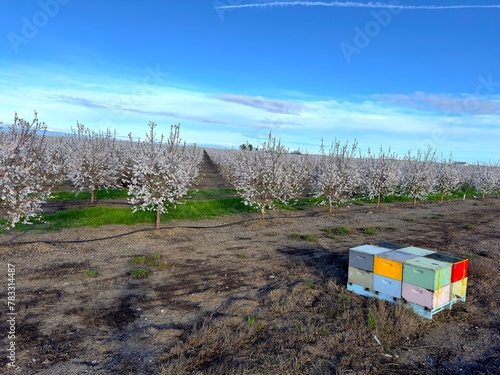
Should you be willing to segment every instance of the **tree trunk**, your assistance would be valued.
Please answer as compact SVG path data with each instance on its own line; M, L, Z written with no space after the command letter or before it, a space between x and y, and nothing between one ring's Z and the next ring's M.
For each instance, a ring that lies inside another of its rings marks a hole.
M416 195L413 199L413 206L416 206L417 202L417 198Z
M161 209L159 205L157 208L156 216L156 220L155 229L158 230L160 229L161 211Z
M95 190L93 187L91 190L91 203L92 205L95 201Z
M265 216L265 209L263 208L261 208L260 215L260 219L263 220L264 220Z
M378 209L380 206L381 199L381 195L379 192L378 196L376 208Z
M333 213L333 206L332 202L329 202L329 215L332 215Z
M444 201L444 191L441 192L441 197L440 202L443 203Z

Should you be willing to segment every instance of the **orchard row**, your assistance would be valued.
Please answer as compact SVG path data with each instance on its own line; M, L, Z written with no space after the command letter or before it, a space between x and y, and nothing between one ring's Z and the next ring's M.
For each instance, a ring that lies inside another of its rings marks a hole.
M302 155L288 152L283 145L269 134L269 139L257 152L251 147L243 147L238 151L218 150L214 149L210 150L210 157L219 167L227 179L235 186L245 203L258 209L264 219L265 209L272 209L277 201L286 203L306 190L315 197L322 198L329 206L330 214L335 204L345 203L358 194L364 194L371 199L376 199L378 209L382 197L392 195L405 195L411 197L414 205L419 200L425 200L432 193L441 193L441 202L446 195L462 186L470 186L483 196L494 193L498 196L500 192L500 168L498 164L468 166L455 163L450 159L437 161L434 149L410 151L401 159L389 149L385 152L382 147L377 154L369 151L361 157L358 151L357 142L342 144L335 140L327 151L322 143L320 155Z
M130 134L128 142L118 141L112 131L92 131L79 122L72 132L62 137L45 137L46 125L36 117L30 122L18 117L16 112L14 123L0 133L0 219L12 227L21 222L27 223L38 217L54 186L70 181L75 190L90 192L92 203L97 189L123 188L128 190L129 201L134 210L156 211L156 228L160 226L160 215L175 206L197 179L203 151L195 146L188 146L180 140L180 125L172 125L168 137L156 134L156 123L150 122L146 138L134 140ZM240 150L207 149L209 156L219 167L224 176L233 184L245 203L257 209L264 219L265 209L273 209L278 200L286 204L306 191L328 203L331 212L335 204L346 202L355 194L364 193L372 199L377 198L377 208L383 196L398 194L410 196L413 200L424 199L432 192L440 192L442 197L464 184L474 187L480 195L500 193L500 166L494 165L460 166L449 160L438 162L432 149L409 152L401 159L389 150L382 149L376 154L369 152L360 157L356 142L350 145L335 141L327 151L322 144L320 155L302 155L288 152L287 148L269 134L269 139L258 149L244 147Z
M128 188L129 203L133 205L133 211L141 210L156 211L156 227L159 228L161 214L167 212L168 208L174 207L177 200L187 193L189 187L197 177L203 152L194 146L188 146L181 142L179 125L172 125L168 137L156 133L156 123L149 122L149 131L144 140L133 140L130 134L128 142L117 141L115 134L110 131L102 132L93 131L78 123L71 133L63 137L45 137L46 125L39 121L36 112L34 120L29 122L15 115L15 120L6 132L0 132L0 218L7 222L8 226L14 227L19 222L28 223L39 215L43 204L49 197L54 186L69 181L76 190L90 192L92 204L94 200L94 193L96 189Z

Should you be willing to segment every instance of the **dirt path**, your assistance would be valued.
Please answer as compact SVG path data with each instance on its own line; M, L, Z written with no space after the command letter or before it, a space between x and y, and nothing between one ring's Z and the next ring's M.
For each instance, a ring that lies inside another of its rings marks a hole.
M198 182L195 186L195 188L200 190L211 189L229 189L233 187L220 173L218 168L209 157L208 153L204 149L203 154L203 159L202 163L200 167L200 178Z
M219 169L213 162L205 151L203 151L203 158L200 167L200 173L198 181L193 188L199 190L207 190L232 189L233 187L220 173ZM43 212L49 214L68 209L82 209L90 207L99 206L130 207L130 205L126 199L114 198L116 199L97 199L95 203L85 200L71 200L50 202L43 205ZM196 198L188 197L184 199L205 199L224 198L229 195L223 193L219 194L212 194L208 196L196 196ZM58 191L71 191L71 187L67 185L62 185L57 187Z

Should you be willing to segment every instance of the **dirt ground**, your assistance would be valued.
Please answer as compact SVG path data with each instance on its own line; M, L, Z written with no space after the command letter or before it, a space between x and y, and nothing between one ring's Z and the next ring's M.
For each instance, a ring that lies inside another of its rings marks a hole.
M197 222L178 221L165 223L159 232L147 225L68 229L55 232L16 232L0 235L0 262L4 271L0 282L3 300L7 301L7 262L16 266L16 368L10 369L5 351L0 360L2 372L20 374L430 374L500 374L500 199L492 199L422 203L415 207L405 203L385 204L378 211L370 203L340 208L330 217L323 208L271 212L265 221L258 220L258 214L245 214ZM405 308L354 295L346 290L349 247L378 241L391 241L470 257L470 271L466 301L439 313L431 320L418 317ZM134 257L160 254L155 264L133 264ZM2 328L3 348L7 344L6 303L2 303ZM347 227L351 233L333 235L323 228ZM147 278L136 278L130 273L139 267L149 270ZM97 270L97 277L85 276L85 270ZM369 323L370 315L375 316L375 327Z

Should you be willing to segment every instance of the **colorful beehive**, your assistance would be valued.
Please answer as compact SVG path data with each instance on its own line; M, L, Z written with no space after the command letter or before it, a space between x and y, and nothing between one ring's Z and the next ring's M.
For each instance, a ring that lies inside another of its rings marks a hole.
M385 300L394 303L403 303L420 315L430 320L434 314L446 308L451 309L452 305L458 301L465 301L468 271L468 259L421 248L397 244L389 242L378 242L373 245L364 245L349 249L348 285L346 289L361 295Z
M451 264L451 280L450 299L451 301L460 300L465 302L466 297L466 293L468 273L468 258L458 257L453 255L442 253L436 253L424 256L427 258L449 263Z
M412 259L418 257L415 255L406 253L402 253L397 250L391 250L374 256L374 274L373 291L377 294L379 299L383 299L390 302L401 298L402 279L403 265L406 260Z

